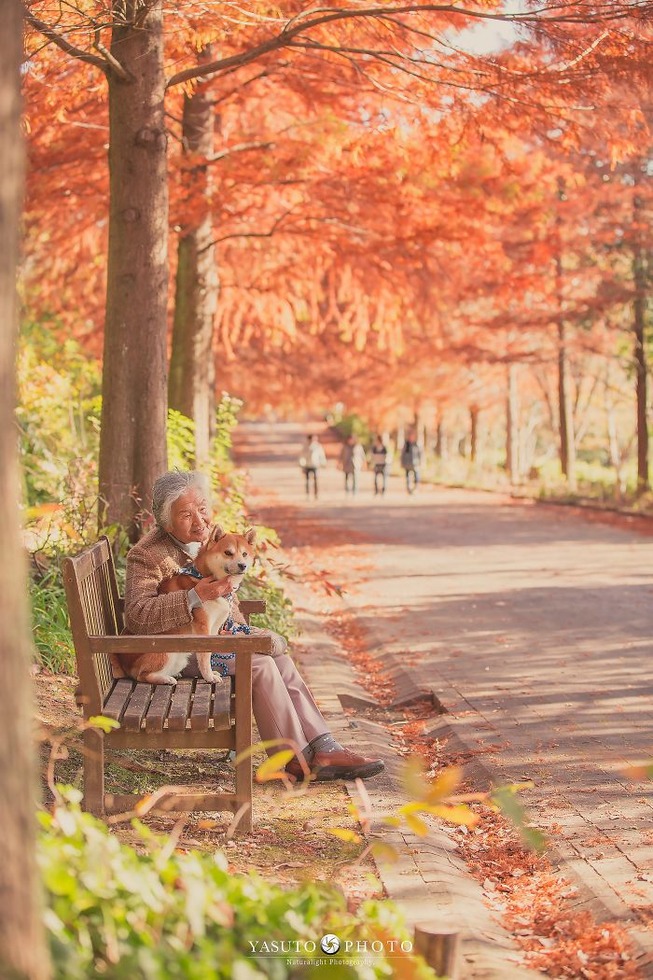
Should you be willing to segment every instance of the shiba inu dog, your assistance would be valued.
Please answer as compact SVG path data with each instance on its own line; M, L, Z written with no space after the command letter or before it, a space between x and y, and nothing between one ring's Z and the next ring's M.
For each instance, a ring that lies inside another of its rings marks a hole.
M189 591L197 584L198 578L210 576L220 580L229 578L231 586L231 594L237 590L254 559L255 530L251 529L244 535L225 532L218 524L211 528L208 539L202 546L194 562L194 567L199 575L178 570L162 581L158 590L160 594L183 590ZM137 681L158 685L163 684L173 685L177 683L175 675L181 672L187 664L191 654L179 653L166 654L112 655L113 672L115 677L131 677ZM192 623L179 628L173 633L184 634L217 635L229 616L231 603L228 597L220 597L210 600L205 600L201 606L192 610ZM211 669L211 652L196 654L200 674L207 683L221 683L223 678Z

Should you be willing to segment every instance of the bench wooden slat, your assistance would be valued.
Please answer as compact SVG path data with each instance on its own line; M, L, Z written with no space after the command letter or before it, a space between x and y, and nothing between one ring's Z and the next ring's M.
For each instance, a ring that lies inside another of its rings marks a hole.
M145 730L148 732L163 731L165 719L166 720L172 696L173 689L171 685L157 685L154 689L153 695L145 717Z
M129 700L132 691L135 685L134 681L130 679L120 679L115 681L113 689L106 700L102 712L104 715L121 723L124 710Z
M153 693L153 686L149 684L140 682L136 684L128 704L124 712L123 717L122 725L125 730L131 732L139 732L145 715Z
M193 692L194 680L190 679L179 679L174 690L168 715L168 729L171 731L184 731L186 728L186 723L189 713L190 705Z
M196 682L193 700L190 715L190 728L193 730L208 730L212 696L212 685L198 678Z
M215 686L215 693L213 707L213 722L215 730L222 730L229 729L231 722L231 701L232 687L231 678L229 677L224 679L223 683Z

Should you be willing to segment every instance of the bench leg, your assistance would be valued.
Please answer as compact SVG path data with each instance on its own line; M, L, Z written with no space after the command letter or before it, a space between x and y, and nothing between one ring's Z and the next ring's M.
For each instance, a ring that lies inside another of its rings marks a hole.
M245 802L249 804L247 811L240 817L235 833L238 834L243 834L251 832L253 824L253 804L252 800L253 794L252 766L250 758L238 764L235 775L236 793L238 800L241 804Z
M251 653L237 655L236 669L235 714L236 727L235 742L236 755L247 750L252 745L252 692ZM236 794L239 804L248 803L248 808L241 818L236 829L237 834L251 833L253 822L253 788L252 759L248 758L236 765L235 780Z
M104 766L104 737L102 733L92 729L85 729L84 734L84 796L83 803L84 809L97 816L105 816Z

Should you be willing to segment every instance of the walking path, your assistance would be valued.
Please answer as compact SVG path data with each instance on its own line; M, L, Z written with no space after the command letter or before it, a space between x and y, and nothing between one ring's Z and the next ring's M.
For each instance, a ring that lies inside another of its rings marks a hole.
M649 783L628 780L624 768L649 759L653 670L651 658L651 607L653 540L621 527L609 527L558 509L535 507L497 496L426 488L408 499L399 478L392 481L386 498L374 498L366 481L357 498L346 498L335 468L323 475L320 501L305 501L296 459L303 434L297 427L245 426L238 448L241 462L251 472L254 503L269 524L290 504L298 527L297 540L286 534L286 549L303 548L301 522L319 523L326 543L337 531L345 601L368 636L370 648L389 669L399 669L402 684L432 691L447 713L433 725L433 736L453 735L462 750L473 753L497 782L532 779L535 785L525 798L535 824L546 832L564 874L576 883L578 906L590 909L596 917L624 923L638 945L640 976L653 976L653 934L648 927L653 889L653 796ZM398 899L412 921L436 920L446 927L466 928L466 977L509 977L523 974L523 960L486 906L488 898L454 852L450 833L440 828L429 844L402 834L400 866L380 869L388 895ZM325 615L336 607L297 583L293 597L303 620L303 667L323 706L342 719L340 695L362 696L351 667L343 663L324 629ZM343 732L343 739L363 749L387 753L388 778L367 784L375 808L383 809L398 798L396 764L382 728L360 721L354 735ZM319 542L309 544L319 562Z
M397 859L390 862L378 861L378 873L387 895L398 904L410 926L425 925L444 933L451 931L462 933L462 976L468 980L527 980L542 975L524 968L524 958L485 905L482 888L468 873L447 830L432 821L429 837L421 838L405 830L376 827L374 835L395 849ZM291 583L285 587L296 611L302 638L292 645L302 669L337 738L344 744L368 756L385 759L386 772L364 784L374 814L394 813L407 799L401 787L400 771L401 759L388 743L388 734L384 727L366 719L345 717L342 704L350 706L375 703L361 686L355 670L343 660L339 645L325 630L325 599L302 586ZM418 693L407 678L398 674L397 679L405 697ZM360 804L355 786L346 784L352 800Z

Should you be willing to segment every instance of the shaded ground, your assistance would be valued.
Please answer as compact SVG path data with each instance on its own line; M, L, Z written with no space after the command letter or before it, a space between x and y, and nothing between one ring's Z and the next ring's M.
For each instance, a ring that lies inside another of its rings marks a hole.
M283 885L306 879L338 885L347 897L350 909L356 909L363 899L382 896L382 889L369 858L358 864L361 847L338 838L329 832L334 828L354 829L357 825L348 809L349 800L342 784L325 784L306 792L286 793L281 787L268 785L255 786L255 828L247 837L231 840L228 834L230 814L190 813L180 820L168 815L147 815L142 821L157 833L178 835L178 848L208 850L225 849L234 872L257 871L267 879ZM160 786L175 783L215 789L217 784L232 785L234 767L207 752L163 752L124 752L111 754L113 760L107 768L107 791L147 794ZM37 716L41 737L42 776L46 801L53 800L47 785L47 769L52 763L52 739L62 739L62 756L53 763L56 782L81 786L81 768L80 739L76 724L78 716L74 701L75 679L43 673L34 678L38 707ZM141 846L128 822L113 824L122 840Z

